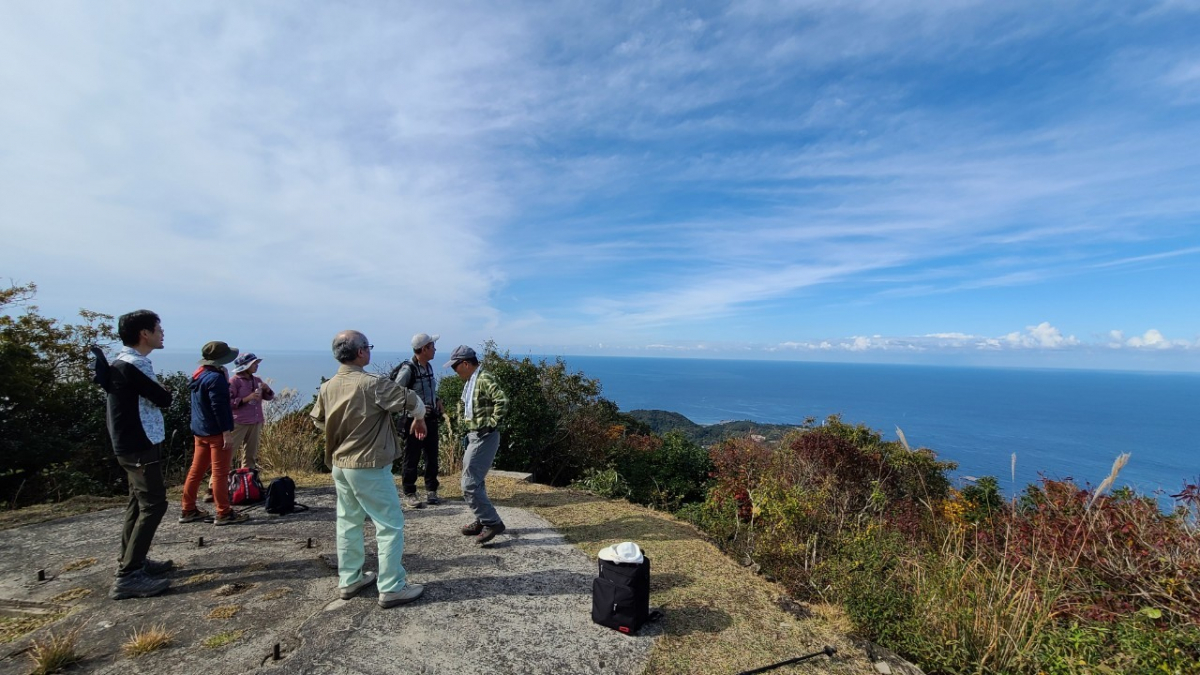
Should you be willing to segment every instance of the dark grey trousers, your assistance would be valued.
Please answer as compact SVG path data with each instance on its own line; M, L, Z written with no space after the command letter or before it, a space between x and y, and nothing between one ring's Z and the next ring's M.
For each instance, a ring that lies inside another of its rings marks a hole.
M167 496L159 450L156 446L152 453L146 453L143 457L118 455L117 460L125 470L128 478L130 499L126 508L119 559L118 576L123 576L142 569L157 529L167 510Z
M439 488L438 474L439 470L439 454L438 421L431 415L427 415L426 422L428 432L424 439L419 440L406 429L403 435L403 454L402 487L406 495L416 494L416 487L419 471L419 463L423 456L425 462L424 481L425 489L430 492L436 492Z

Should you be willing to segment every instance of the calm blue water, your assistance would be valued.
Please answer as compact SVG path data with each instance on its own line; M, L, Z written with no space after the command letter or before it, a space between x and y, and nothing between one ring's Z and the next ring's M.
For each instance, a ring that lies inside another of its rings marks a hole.
M912 445L933 448L941 458L959 462L959 476L995 475L1007 491L1037 480L1042 475L1096 485L1106 477L1117 454L1133 453L1118 482L1148 493L1159 489L1176 493L1184 480L1200 477L1200 375L1067 370L1047 370L785 362L564 356L569 368L601 381L604 395L623 409L660 409L676 411L701 424L744 419L772 423L800 423L807 417L822 418L839 412L847 422L864 423L895 440L898 426ZM330 376L337 365L325 352L256 352L264 360L259 373L278 385L314 393L322 375ZM197 355L164 351L152 355L157 371L193 370ZM375 364L396 363L405 354L376 352ZM1017 454L1015 482L1011 471L1012 453Z

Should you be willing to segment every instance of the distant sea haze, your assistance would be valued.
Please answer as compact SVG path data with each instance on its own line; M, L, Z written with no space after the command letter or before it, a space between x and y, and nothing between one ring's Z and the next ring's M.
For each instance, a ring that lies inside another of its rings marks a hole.
M1009 494L1042 477L1075 479L1079 484L1098 485L1108 474L1115 458L1124 451L1133 454L1117 483L1147 493L1177 493L1186 480L1194 482L1200 477L1200 374L1141 373L1075 370L1048 370L653 358L564 356L569 368L601 381L604 395L624 409L659 409L678 412L701 424L738 420L793 424L838 413L849 423L863 423L895 440L900 427L911 445L932 448L941 458L959 463L958 476L996 476ZM322 376L331 376L338 366L328 353L254 351L264 359L259 374L283 386L314 394ZM157 371L193 371L198 355L167 350L151 354ZM396 363L407 354L378 352L372 367ZM1016 455L1015 479L1012 469L1012 454Z

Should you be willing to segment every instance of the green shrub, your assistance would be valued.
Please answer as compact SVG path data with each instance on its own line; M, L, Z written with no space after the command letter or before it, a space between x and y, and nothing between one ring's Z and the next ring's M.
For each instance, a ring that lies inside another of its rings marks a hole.
M628 496L630 491L629 485L621 475L613 468L603 469L592 468L585 471L582 477L575 481L575 486L598 495L611 498L624 498Z
M664 437L627 434L614 443L609 453L609 470L616 473L625 487L625 496L631 501L673 511L686 503L703 501L707 494L712 464L707 451L678 432L670 432Z
M910 552L910 545L900 534L880 528L867 528L841 540L835 555L829 555L814 568L813 583L826 599L841 603L858 630L871 639L893 647L907 644L916 605L909 570L902 562L906 553Z
M1041 633L1028 672L1040 672L1049 675L1081 675L1104 672L1120 673L1124 675L1180 675L1200 672L1200 628L1195 625L1174 626L1164 625L1143 613L1136 613L1115 623L1068 621L1051 627Z

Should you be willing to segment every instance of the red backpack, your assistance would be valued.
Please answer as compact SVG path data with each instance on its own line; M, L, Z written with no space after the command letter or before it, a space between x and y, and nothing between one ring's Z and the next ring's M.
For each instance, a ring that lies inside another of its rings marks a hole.
M228 480L228 491L231 505L239 505L254 504L260 502L264 499L265 490L259 478L257 469L247 468L240 468L230 474Z

